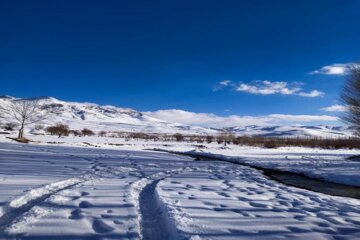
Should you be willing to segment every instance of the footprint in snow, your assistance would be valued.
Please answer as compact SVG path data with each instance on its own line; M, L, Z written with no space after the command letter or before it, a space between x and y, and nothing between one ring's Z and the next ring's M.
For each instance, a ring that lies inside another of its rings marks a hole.
M91 194L88 192L83 191L82 193L81 191L81 196L87 196Z
M217 204L210 202L204 201L206 202L203 202L204 205L209 206L217 206Z
M121 221L119 220L114 220L113 223L118 225L125 224Z
M75 209L77 210L72 211L70 216L68 218L73 220L77 220L83 218L82 211L79 209Z
M251 202L249 203L252 207L261 208L266 208L269 207L265 204L256 202Z
M131 203L124 203L126 204L122 204L121 207L126 208L131 207L135 207L135 205Z
M106 233L114 230L114 228L112 228L112 227L108 225L104 222L98 219L95 219L93 222L92 226L93 230L97 233Z
M230 195L226 193L221 192L216 194L218 194L218 195L228 198L230 197Z
M79 207L82 208L89 208L93 206L90 202L85 201L81 201L83 202L80 202Z
M200 191L216 191L216 189L207 187L202 187L201 186Z
M100 215L102 219L110 219L113 218L111 219L116 218L116 216L109 214L102 214Z

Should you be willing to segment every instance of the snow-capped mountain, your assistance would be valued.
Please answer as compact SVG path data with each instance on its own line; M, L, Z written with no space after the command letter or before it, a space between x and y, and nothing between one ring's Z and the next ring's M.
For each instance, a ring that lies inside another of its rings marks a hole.
M66 102L50 97L39 97L33 100L39 100L42 109L47 112L49 116L40 124L47 126L53 125L57 123L61 123L69 125L71 129L75 129L80 130L87 127L95 132L103 131L101 130L110 131L143 132L150 133L172 133L195 134L203 134L216 133L219 131L206 128L173 123L168 122L147 116L142 113L129 108L121 108L113 106L102 106L90 103ZM7 96L0 96L0 102L1 106L7 106L9 102L15 100L15 98Z
M167 133L171 134L175 133L190 134L210 134L214 135L222 132L222 129L218 129L201 127L169 122L151 117L138 111L128 108L123 108L112 106L103 106L91 103L66 102L50 97L41 97L36 98L41 105L41 108L45 110L49 113L49 117L40 124L47 126L53 125L57 123L61 123L69 125L71 129L80 130L87 127L95 132L103 131L111 131L142 132L149 133ZM250 125L243 127L237 127L227 128L227 131L239 136L288 137L343 137L352 136L353 132L352 128L344 126L326 126L322 125L318 126L262 126ZM17 99L9 96L0 96L0 105L5 107L12 101Z
M301 125L289 126L262 126L250 125L245 127L238 127L228 128L228 131L232 132L237 135L257 136L268 137L348 137L353 136L353 128L346 126L327 126L323 125L313 126L305 126Z

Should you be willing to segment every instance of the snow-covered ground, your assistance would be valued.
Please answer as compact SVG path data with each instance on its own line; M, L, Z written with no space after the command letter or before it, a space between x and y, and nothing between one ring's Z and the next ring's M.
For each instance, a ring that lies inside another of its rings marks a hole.
M228 162L233 162L266 169L273 169L295 173L299 173L309 177L326 181L354 186L360 186L360 175L359 177L360 163L359 158L351 160L348 158L356 155L360 155L360 150L341 149L335 150L311 148L289 147L284 147L276 149L269 149L257 147L238 146L230 145L226 148L213 145L206 148L186 148L170 147L168 146L159 148L176 152L187 152L192 155L213 157Z
M203 143L198 144L182 142L171 142L135 140L128 140L121 138L97 137L76 137L72 136L60 138L55 136L29 135L35 144L44 145L57 145L73 147L94 147L112 149L134 149L138 150L149 149L159 149L177 152L191 152L191 154L197 154L207 156L214 156L225 161L238 162L251 166L255 166L270 169L275 169L303 174L307 176L332 182L356 186L360 186L360 179L359 175L360 167L360 161L347 159L354 155L360 155L360 150L354 149L326 149L312 148L290 147L284 147L276 149L270 149L257 147L241 146L231 144L225 147L221 144L213 143L209 144ZM0 142L14 142L6 137L8 135L0 135Z
M359 178L354 174L360 170L359 162L345 160L347 156L360 153L355 150L328 150L295 148L265 149L235 146L230 145L226 148L214 143L200 148L192 143L127 141L121 139L89 138L62 138L34 136L38 142L26 145L10 143L2 136L0 142L0 238L5 239L181 239L283 239L291 238L300 239L360 239L360 201L355 199L331 196L284 185L268 178L255 169L222 161L200 162L188 157L143 149L160 148L178 152L195 151L201 154L220 154L223 159L231 158L250 164L316 174L322 177L351 184L359 182ZM63 142L59 146L52 143Z

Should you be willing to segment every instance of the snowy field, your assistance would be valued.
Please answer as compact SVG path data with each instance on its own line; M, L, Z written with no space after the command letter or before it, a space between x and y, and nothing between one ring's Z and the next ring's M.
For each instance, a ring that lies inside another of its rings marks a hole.
M194 151L196 147L190 144L164 143L126 142L119 146L108 145L100 142L97 147L85 147L73 141L58 146L42 143L28 145L5 143L0 143L0 239L289 239L360 239L360 201L356 199L330 196L284 185L268 178L259 171L249 167L218 161L206 162L196 161L188 157L153 151L143 149L162 147L167 150L186 151ZM260 149L230 146L228 150L214 143L196 151L201 154L220 154L224 158L234 158L270 167L293 169L298 166L299 171L313 173L318 172L322 176L337 179L351 179L350 183L358 183L360 179L355 174L360 168L357 162L350 162L344 158L359 152L346 150L282 149ZM342 165L343 171L338 171ZM349 180L339 180L345 183Z

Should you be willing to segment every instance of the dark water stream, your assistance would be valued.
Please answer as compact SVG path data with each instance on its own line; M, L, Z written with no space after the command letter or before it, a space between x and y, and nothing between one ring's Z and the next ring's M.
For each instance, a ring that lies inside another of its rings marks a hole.
M196 154L186 153L181 153L179 154L191 157L198 161L219 161L246 166L256 169L260 171L266 176L276 181L286 185L304 189L325 194L335 196L347 197L351 198L360 199L360 186L351 186L343 184L334 183L319 179L308 177L302 174L278 170L271 169L267 169L262 167L252 166L248 164L235 161L228 160L224 160L219 158L208 156L204 157Z
M360 187L346 185L328 182L321 180L316 179L307 177L302 175L288 172L274 171L264 171L265 175L266 175L275 180L284 184L313 191L330 195L337 196L348 197L353 198L360 199Z

